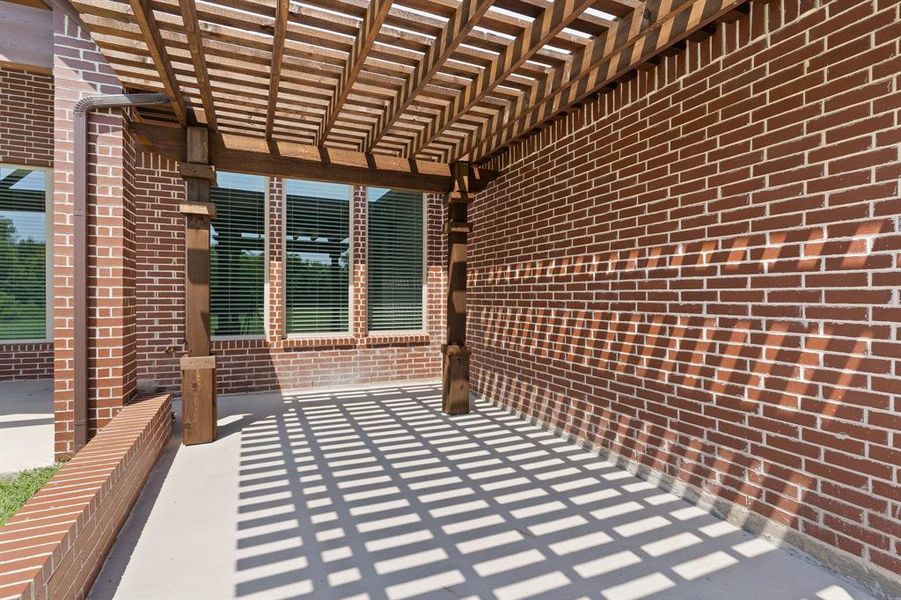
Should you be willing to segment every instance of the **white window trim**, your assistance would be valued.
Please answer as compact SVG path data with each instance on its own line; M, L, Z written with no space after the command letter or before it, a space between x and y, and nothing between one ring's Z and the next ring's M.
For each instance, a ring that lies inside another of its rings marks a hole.
M348 214L349 224L349 255L348 292L348 326L346 331L297 332L293 333L287 331L287 291L288 285L287 262L287 183L289 179L297 181L318 181L324 183L335 183L317 180L292 178L284 177L282 181L282 209L280 217L282 225L281 247L282 265L282 302L283 312L279 329L283 338L289 340L320 339L324 338L335 339L352 339L354 329L354 276L356 256L354 252L355 233L354 229L355 205L355 190L357 186L351 185L346 185L349 192L349 209Z
M39 344L52 343L54 339L53 301L55 297L53 287L54 246L55 242L54 233L53 168L27 165L14 163L0 162L0 167L44 172L45 178L45 286L46 291L45 300L45 336L41 338L0 338L0 345Z
M423 256L422 265L422 327L417 329L379 330L373 330L369 328L368 312L369 294L368 285L369 259L369 188L368 185L365 189L366 197L366 217L365 221L366 241L366 253L367 289L366 297L367 319L367 337L385 337L419 335L428 334L428 246L429 242L428 231L428 204L426 193L421 192L422 204L422 229L423 237L422 252Z

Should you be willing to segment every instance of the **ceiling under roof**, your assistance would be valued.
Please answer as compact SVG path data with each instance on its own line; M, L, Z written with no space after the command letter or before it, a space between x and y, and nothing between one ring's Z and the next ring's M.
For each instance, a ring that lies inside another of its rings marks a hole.
M164 110L142 109L143 120L185 123L193 114L219 132L395 156L452 162L460 159L479 160L623 76L717 20L735 15L743 0L307 0L71 0L95 41L128 89L165 92L174 102Z

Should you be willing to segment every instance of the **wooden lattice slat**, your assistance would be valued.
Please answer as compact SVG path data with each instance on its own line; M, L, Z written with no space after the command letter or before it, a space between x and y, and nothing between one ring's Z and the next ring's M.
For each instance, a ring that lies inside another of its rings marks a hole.
M699 32L740 4L741 0L408 0L306 0L303 4L285 0L71 0L103 53L126 87L164 92L173 100L171 109L146 109L148 120L168 119L186 125L189 114L202 116L211 129L248 136L384 155L444 161L481 159L576 103L629 70L641 67L670 45Z

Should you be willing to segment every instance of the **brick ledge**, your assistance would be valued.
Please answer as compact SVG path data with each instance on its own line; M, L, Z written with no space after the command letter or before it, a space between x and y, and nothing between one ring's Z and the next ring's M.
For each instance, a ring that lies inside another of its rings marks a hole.
M24 599L85 597L146 479L171 435L171 401L168 393L145 397L125 407L34 496L0 529L0 598Z

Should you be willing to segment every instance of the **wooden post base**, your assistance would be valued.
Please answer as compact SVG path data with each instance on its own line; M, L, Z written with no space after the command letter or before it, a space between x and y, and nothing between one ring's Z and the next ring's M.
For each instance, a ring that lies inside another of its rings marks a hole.
M182 440L184 445L210 443L216 439L217 429L216 368L215 356L203 356L201 357L182 357L181 362L182 388L182 421L183 425Z
M452 415L465 414L470 413L469 383L469 364L470 350L467 346L451 345L442 345L442 352L444 356L443 367L443 384L442 407L444 413Z

